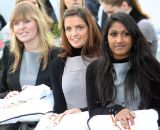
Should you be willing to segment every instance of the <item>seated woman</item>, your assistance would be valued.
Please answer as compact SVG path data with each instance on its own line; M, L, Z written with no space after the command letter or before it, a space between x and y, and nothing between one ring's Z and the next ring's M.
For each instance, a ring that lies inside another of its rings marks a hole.
M152 54L151 50L148 43L141 32L136 23L131 16L125 13L116 13L111 16L108 19L101 45L102 55L98 60L90 64L87 69L86 75L87 99L90 118L96 115L104 115L113 114L115 119L115 123L119 121L124 129L130 129L130 122L133 126L134 122L135 115L133 111L137 110L148 109L155 109L160 116L160 64L157 60Z
M102 5L104 10L108 15L109 16L117 12L123 12L128 14L133 17L141 31L144 36L148 42L151 48L152 52L153 55L156 56L158 45L158 40L154 26L150 23L148 14L145 13L142 9L142 8L139 3L138 0L100 0L100 1Z
M50 64L52 60L56 57L59 50L59 49L54 46L53 43L53 39L50 35L49 31L49 27L45 20L43 15L41 12L35 5L30 2L25 1L16 5L12 13L10 21L10 27L12 35L11 42L10 46L6 46L4 49L2 59L2 75L0 78L0 94L1 98L9 98L19 94L20 91L22 91L22 86L25 85L37 85L44 84L50 87L51 87L50 76L49 74L50 70ZM18 128L9 128L15 130Z
M52 123L60 124L61 120L67 115L75 113L79 113L87 110L86 89L86 81L85 79L86 69L89 63L99 57L100 53L99 49L101 40L100 32L92 15L88 9L82 6L73 6L65 11L62 22L62 31L61 36L63 48L62 52L59 55L53 62L51 68L51 79L54 98L55 104L54 109L54 113L58 114L53 114L49 117L54 121ZM67 129L78 129L78 127L73 127L71 119L70 118ZM79 117L78 123L81 127L81 123L79 123L81 119ZM87 122L85 119L85 124Z

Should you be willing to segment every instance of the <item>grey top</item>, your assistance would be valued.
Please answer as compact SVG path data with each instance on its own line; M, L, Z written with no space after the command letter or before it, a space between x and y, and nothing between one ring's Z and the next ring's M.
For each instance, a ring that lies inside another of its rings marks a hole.
M151 43L151 47L152 53L155 57L156 56L158 44L158 39L154 28L150 21L146 19L141 19L143 20L140 20L137 24L141 31L144 36L149 43Z
M133 101L130 98L129 92L128 94L127 92L127 96L126 100L125 98L124 94L125 96L124 84L125 78L129 68L128 62L124 62L126 63L115 63L113 64L115 69L116 74L116 78L114 82L114 83L116 87L117 94L116 98L114 102L114 104L119 104L123 106L127 106L130 110L137 110L140 102L140 95L139 91L135 85L135 93L134 91L136 99L137 100Z
M40 65L40 59L39 61L40 54L38 51L37 53L24 51L23 55L22 60L20 71L20 82L21 86L26 85L35 85L39 69Z
M85 78L87 65L91 62L83 60L84 59L80 56L74 56L76 57L71 57L67 58L67 60L65 65L63 74L62 79L62 87L65 98L67 105L67 107L68 109L73 108L83 108L87 107L86 94L86 82Z

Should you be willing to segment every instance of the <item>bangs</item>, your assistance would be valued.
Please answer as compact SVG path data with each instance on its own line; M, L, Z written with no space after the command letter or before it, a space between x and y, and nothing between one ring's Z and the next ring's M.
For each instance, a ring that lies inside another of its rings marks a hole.
M11 19L11 23L18 21L25 20L29 19L28 18L28 17L32 17L32 19L34 15L35 16L39 14L35 14L38 12L34 10L36 9L33 9L37 7L32 7L36 5L30 6L31 5L26 6L28 5L24 6L19 5L17 9L16 7L12 15Z
M33 11L30 10L26 8L21 8L23 9L17 8L17 10L15 10L13 17L13 21L27 20L29 16L32 16L31 15L32 13L33 15ZM30 15L29 15L29 14L30 14Z

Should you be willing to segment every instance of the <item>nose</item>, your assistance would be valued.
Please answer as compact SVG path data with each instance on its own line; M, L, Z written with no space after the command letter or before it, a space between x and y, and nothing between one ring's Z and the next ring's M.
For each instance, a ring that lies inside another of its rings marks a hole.
M18 28L20 29L24 29L25 25L24 22L19 22Z
M118 43L123 41L123 37L120 35L119 34L116 38L116 42Z
M76 36L77 35L77 31L74 27L74 29L72 29L72 36Z

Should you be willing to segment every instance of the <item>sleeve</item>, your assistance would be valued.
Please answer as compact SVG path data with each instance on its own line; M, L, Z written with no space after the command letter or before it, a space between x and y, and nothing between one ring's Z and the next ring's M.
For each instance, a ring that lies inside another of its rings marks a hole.
M101 102L97 102L96 99L97 99L96 94L96 87L95 83L96 79L96 62L92 62L87 68L86 75L86 89L87 101L89 113L90 117L92 117L96 115L106 115L111 114L115 115L116 114L124 108L122 106L117 104L113 104L113 105L109 107L105 106L104 105L103 107Z
M55 47L57 46L53 47L53 48L50 53L51 55L51 60L55 60L53 59L57 58L58 54L60 53L61 49L60 47Z
M152 92L151 96L152 94L150 105L148 109L153 109L157 111L159 116L158 124L160 127L160 83L153 83L152 86Z
M1 60L0 59L1 64L1 68L0 81L0 98L4 98L6 94L7 94L9 89L8 90L7 81L7 74L9 70L8 66L9 67L8 63L9 65L9 57L10 53L9 50L9 46L5 46L3 50L3 54Z
M51 64L51 85L53 92L54 100L55 104L54 107L54 112L56 113L60 113L64 112L67 108L66 102L65 99L62 88L62 76L64 68L64 64L66 64L58 57L54 59Z
M151 49L153 54L156 56L156 54L158 46L158 39L156 33L156 32L153 26L149 21L150 20L145 19L143 20L142 20L138 23L138 27L139 27L142 33L146 39L151 45Z
M87 67L86 74L86 89L87 101L90 118L91 117L95 115L100 115L102 110L101 107L101 105L97 103L96 102L96 92L95 79L94 68L95 70L95 65L96 64L92 63Z

